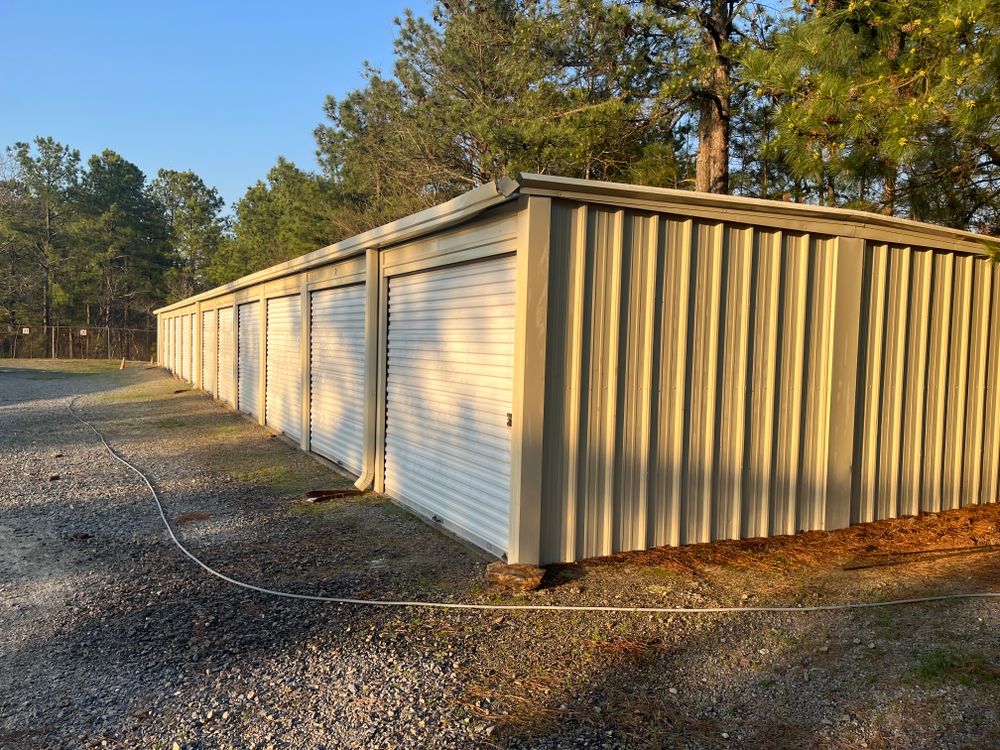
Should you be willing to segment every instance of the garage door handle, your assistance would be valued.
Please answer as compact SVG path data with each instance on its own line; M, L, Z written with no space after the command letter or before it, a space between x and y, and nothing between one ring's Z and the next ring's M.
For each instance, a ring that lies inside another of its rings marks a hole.
M512 427L512 413L507 413L506 424L507 427Z

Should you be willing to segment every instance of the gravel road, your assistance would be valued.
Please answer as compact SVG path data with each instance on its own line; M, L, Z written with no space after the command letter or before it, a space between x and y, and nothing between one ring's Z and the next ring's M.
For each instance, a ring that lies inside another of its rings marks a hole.
M136 477L109 459L95 436L72 419L65 404L79 394L79 410L152 476L184 541L218 569L256 583L311 593L472 601L500 600L480 584L486 557L442 535L381 498L367 497L316 508L291 503L307 489L345 485L337 474L158 370L136 366L123 373L38 363L0 363L0 748L415 748L419 747L964 748L1000 746L1000 602L978 601L890 610L811 615L679 617L387 611L275 599L234 588L199 571L169 543L147 493ZM643 605L828 601L999 586L1000 555L988 553L1000 540L995 509L968 511L971 550L857 570L838 561L797 568L784 551L761 548L734 562L705 565L694 555L681 570L626 558L555 567L531 602Z
M385 747L475 744L476 727L448 717L444 708L460 686L450 660L427 650L426 643L382 633L385 618L372 619L371 612L268 598L244 592L200 573L169 543L143 485L108 457L95 437L70 417L66 404L72 394L115 394L123 379L117 375L60 377L43 371L0 372L0 657L0 747L327 747ZM313 549L303 548L300 560L293 554L296 535L310 519L289 515L287 499L270 497L248 482L214 475L179 449L182 430L156 429L163 415L138 423L131 403L97 405L85 396L78 409L117 438L122 450L149 470L195 549L224 569L264 580L270 573L289 588L302 587ZM303 459L250 424L199 399L228 429L251 439L245 449L276 452L296 467ZM330 576L324 584L329 592L360 593L366 575ZM343 481L306 458L302 473L322 476L327 484ZM154 378L158 385L177 385L159 373L140 373L124 382ZM459 547L458 571L464 558L473 575L480 561ZM420 524L396 513L395 523L426 533ZM184 524L183 513L211 518Z

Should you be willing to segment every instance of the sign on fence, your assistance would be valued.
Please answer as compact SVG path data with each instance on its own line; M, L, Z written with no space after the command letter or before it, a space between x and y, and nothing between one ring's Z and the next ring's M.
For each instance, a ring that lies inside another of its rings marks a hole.
M48 326L16 324L8 327L0 325L0 358L103 358L116 360L125 357L130 360L148 361L155 356L156 330L151 328L82 327L78 323L74 325Z

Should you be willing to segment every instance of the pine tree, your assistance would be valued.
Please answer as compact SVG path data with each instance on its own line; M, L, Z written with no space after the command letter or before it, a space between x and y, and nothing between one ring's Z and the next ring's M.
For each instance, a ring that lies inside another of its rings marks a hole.
M151 185L151 193L161 205L167 225L172 253L172 266L166 279L170 299L183 299L207 288L208 282L205 273L222 243L228 225L221 215L224 202L215 189L207 186L200 177L193 172L161 169Z
M794 174L811 183L825 203L858 205L892 213L989 230L997 226L996 200L1000 195L1000 107L995 85L1000 73L1000 6L991 0L831 0L809 8L780 35L773 53L759 52L749 57L749 71L759 86L758 93L776 102L777 133L774 140Z

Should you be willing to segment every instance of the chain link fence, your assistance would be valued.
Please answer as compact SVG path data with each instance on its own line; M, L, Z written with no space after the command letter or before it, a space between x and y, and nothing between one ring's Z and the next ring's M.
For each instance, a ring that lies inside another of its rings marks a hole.
M0 357L13 358L109 359L122 359L148 361L156 356L156 330L149 329L59 325L55 326L36 326L28 324L0 330Z

